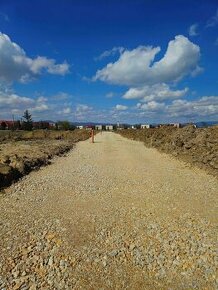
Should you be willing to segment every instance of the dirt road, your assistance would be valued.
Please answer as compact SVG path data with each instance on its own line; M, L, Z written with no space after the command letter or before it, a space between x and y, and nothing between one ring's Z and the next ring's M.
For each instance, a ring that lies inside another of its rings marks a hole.
M199 169L195 169L153 149L148 149L141 143L125 139L114 133L107 132L97 135L94 145L88 141L80 142L67 156L56 158L52 164L30 174L6 190L6 194L0 195L0 256L0 289L150 289L216 289L218 282L216 275L217 261L216 252L216 240L218 180Z

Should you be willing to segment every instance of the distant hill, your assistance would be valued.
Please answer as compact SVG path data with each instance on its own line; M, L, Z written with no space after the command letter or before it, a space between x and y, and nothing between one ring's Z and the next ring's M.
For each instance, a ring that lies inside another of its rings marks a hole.
M218 121L204 121L200 122L197 122L195 123L198 128L210 127L211 126L218 125Z

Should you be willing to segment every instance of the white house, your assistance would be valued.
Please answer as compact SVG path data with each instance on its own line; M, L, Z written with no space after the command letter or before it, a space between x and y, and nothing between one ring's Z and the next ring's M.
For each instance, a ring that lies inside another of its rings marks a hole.
M173 126L177 128L181 128L181 124L179 123L174 123Z
M151 125L149 124L142 124L141 127L141 129L147 129L151 128Z
M76 126L77 129L83 129L85 127L83 126Z
M103 126L101 125L95 125L95 130L102 130L103 128Z
M114 126L112 125L106 125L105 127L106 131L112 131L114 128Z

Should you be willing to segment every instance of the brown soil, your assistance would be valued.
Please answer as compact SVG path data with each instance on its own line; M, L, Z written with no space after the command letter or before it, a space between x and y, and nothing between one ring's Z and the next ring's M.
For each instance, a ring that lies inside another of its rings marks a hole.
M218 176L218 126L207 128L193 128L193 126L187 126L183 128L166 127L147 129L143 129L133 130L131 129L118 131L118 133L124 137L134 140L140 141L144 142L145 146L149 147L153 147L163 152L169 153L180 158L185 161L207 170L211 174Z
M1 132L0 137L0 189L10 185L14 181L33 170L43 165L49 164L51 158L57 155L62 155L70 150L76 142L88 139L90 134L87 130L64 131L52 131L38 130L29 132L22 131L12 132L9 131Z

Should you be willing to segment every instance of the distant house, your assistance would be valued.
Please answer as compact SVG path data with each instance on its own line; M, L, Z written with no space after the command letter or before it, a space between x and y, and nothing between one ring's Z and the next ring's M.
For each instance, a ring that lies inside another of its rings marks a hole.
M16 122L11 120L0 120L0 125L1 129L4 129L9 130L13 129Z
M121 130L129 128L129 125L127 124L123 124L117 123L116 128L117 130Z
M56 123L52 121L49 121L49 128L55 128L56 127Z
M52 126L54 125L50 126L50 123L46 121L38 121L40 122L35 122L31 123L33 124L33 129L49 129L54 127Z
M174 122L173 127L180 128L182 127L181 123L175 123Z
M105 127L106 131L112 131L114 128L114 126L112 125L106 125Z
M93 125L88 125L85 127L86 129L87 130L95 129L95 126Z
M141 129L147 129L151 128L151 125L149 124L142 124L141 127Z
M81 125L82 126L76 126L77 129L83 129L85 127Z
M102 130L103 128L103 126L101 125L95 125L95 130Z

